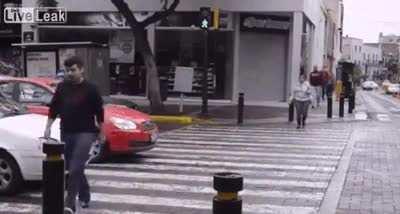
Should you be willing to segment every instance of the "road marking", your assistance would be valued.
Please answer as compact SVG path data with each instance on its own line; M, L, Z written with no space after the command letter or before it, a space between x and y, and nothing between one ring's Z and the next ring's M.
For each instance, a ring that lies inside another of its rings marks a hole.
M300 132L294 129L266 129L258 127L253 133L252 128L244 127L214 127L210 128L196 125L187 128L162 134L158 146L152 150L144 153L137 159L138 163L90 164L86 172L89 177L90 184L94 189L92 196L93 201L108 209L117 208L113 211L94 209L82 210L82 213L126 213L122 210L130 207L152 211L165 210L176 213L185 208L190 212L209 212L212 206L212 196L217 193L212 188L212 175L217 172L227 171L241 173L244 177L245 188L240 193L244 200L249 199L244 205L243 213L266 214L270 213L293 214L305 214L316 213L338 164L350 133L346 130L310 129ZM28 194L37 198L41 198L41 194ZM281 204L291 204L296 206L287 206ZM127 160L137 162L135 158ZM268 200L276 198L281 201ZM288 199L294 203L286 203ZM255 201L251 202L252 197Z
M230 126L222 126L214 125L210 126L198 125L192 125L194 126L189 126L183 129L178 130L178 131L183 130L205 130L214 131L212 130L231 132L244 131L248 131L256 133L258 132L265 133L272 133L281 134L290 133L294 134L299 133L297 129L291 128L268 128L252 127ZM348 131L343 129L325 129L321 128L317 129L309 128L311 129L306 129L301 132L302 133L322 133L323 135L328 134L328 135L335 134L348 134Z
M377 118L378 120L384 122L388 122L392 120L390 118L389 115L385 114L377 114Z
M281 179L284 178L289 179L306 180L310 180L329 181L333 173L316 172L304 173L291 172L279 170L262 170L264 171L256 170L233 169L225 168L209 168L193 166L185 166L181 165L175 166L168 165L164 165L142 164L144 163L136 164L128 164L124 163L122 164L93 164L89 165L94 169L106 169L119 170L123 169L125 171L126 169L133 170L154 170L161 174L164 171L174 171L178 174L187 172L194 173L194 172L207 174L211 175L218 172L228 171L232 171L241 174L246 177L259 176L269 177L269 178L273 177L277 179Z
M159 174L143 172L127 172L107 170L87 169L85 171L87 175L96 176L104 176L119 177L130 178L153 179L165 179L178 181L182 181L205 182L212 183L212 176L189 175L181 174L166 174L168 173ZM308 181L286 180L262 179L255 179L251 178L244 181L245 185L259 185L263 186L267 185L280 186L295 187L318 188L325 188L328 186L328 182L316 181Z
M24 203L10 203L2 202L0 205L0 213L19 213L38 214L42 212L42 208L41 205ZM83 214L99 214L97 213L106 214L115 214L116 212L115 210L103 209L95 209L92 208L88 209L84 209L86 210L81 209L76 213ZM117 211L118 214L163 214L161 213L157 213L129 211ZM31 198L37 198L42 196L34 195L32 193Z
M194 144L213 145L213 146L217 145L228 146L238 146L259 147L263 147L267 148L271 147L276 148L286 148L309 149L315 149L320 150L318 149L335 150L343 150L344 146L345 145L339 146L334 146L312 145L304 145L298 144L300 145L288 144L268 143L262 144L246 143L242 141L241 142L243 143L233 142L229 142L229 139L226 139L226 141L216 140L211 140L202 138L194 137L184 136L184 139L178 138L180 139L175 139L168 137L163 137L158 140L159 143L180 143L193 145Z
M197 148L184 148L181 146L168 146L164 144L151 150L151 152L159 151L163 152L190 153L208 154L221 155L244 156L261 157L265 157L288 158L299 158L310 159L329 160L338 161L342 156L336 155L325 155L307 154L291 153L287 151L283 152L257 152L249 150L245 151L234 151L213 149Z
M323 137L325 142L342 142L348 139L348 135L344 138L336 139L332 137L320 134L322 135L315 137L314 137L307 135L302 136L298 136L280 135L274 136L262 135L264 136L254 135L254 134L250 136L246 135L240 135L238 132L237 134L231 133L213 133L211 132L207 133L193 132L195 131L187 132L180 131L172 134L171 133L164 135L167 136L173 135L176 136L189 136L210 137L218 137L235 138L239 138L243 137L249 139L255 138L258 139L273 139L288 140L311 141L320 141Z
M366 112L357 112L355 115L355 119L358 120L367 120L368 118L368 116Z
M92 193L91 195L92 201L108 203L115 204L130 204L134 205L155 206L174 207L187 208L207 211L212 208L212 200L204 201L205 200L182 199L174 199L172 198L158 197L140 196L125 194ZM292 213L301 214L317 214L317 207L309 206L284 206L272 205L265 203L261 204L253 203L243 203L243 209L244 213L265 214L294 214ZM38 198L41 197L40 194L30 194L29 193L30 197L34 197Z
M192 165L201 165L205 167L215 167L213 166L222 167L240 167L247 168L270 169L294 170L314 171L319 172L335 172L335 167L310 166L298 164L296 165L273 164L243 163L238 163L223 161L202 161L198 160L194 161L187 160L171 159L153 158L151 159L146 159L142 161L145 163L156 163L160 164L167 163L173 164Z
M335 145L343 145L348 140L346 135L346 139L340 140L336 139L332 139L327 136L321 136L313 138L306 138L306 136L297 136L299 138L293 138L293 137L286 139L280 138L279 136L255 135L250 136L245 134L235 135L225 133L215 134L204 134L200 136L194 132L179 132L174 134L170 133L162 135L161 138L185 137L197 137L210 138L216 140L221 140L231 142L248 142L260 144L274 143L278 142L284 144L317 145L321 144L326 145L327 143Z
M283 153L286 154L290 152L291 153L307 154L314 155L322 155L337 156L341 156L342 151L340 150L333 150L335 151L327 150L308 149L304 148L303 149L297 148L288 149L286 148L265 148L243 147L237 147L231 146L230 150L235 152L239 151L244 152L257 152L261 154L265 154L269 152L279 153ZM195 143L189 144L179 144L159 143L157 148L175 148L194 149L201 150L201 149L218 151L222 151L227 149L226 146L220 145L211 145L193 144Z
M215 194L216 191L212 187L197 186L189 185L169 184L134 182L111 181L109 180L89 180L90 186L94 188L97 187L110 188L130 190L134 189L137 190L148 190L169 192L186 193L191 193L198 194L202 193L209 194ZM317 201L322 200L324 193L322 192L303 193L290 191L268 191L252 189L246 187L241 193L242 196L256 196L266 198L270 197L281 198L299 198L309 200L313 200Z
M198 160L205 160L228 161L232 161L248 162L261 163L261 160L263 163L268 162L277 162L287 164L298 164L299 160L297 159L286 158L282 159L261 157L257 158L252 157L248 156L247 157L231 156L226 156L205 154L197 153L190 154L186 154L162 153L164 154L158 153L151 152L147 153L140 153L145 154L151 155L151 157L171 159L175 159ZM317 161L313 160L301 160L302 164L313 165L321 165L334 167L337 165L337 161L329 161L321 160Z

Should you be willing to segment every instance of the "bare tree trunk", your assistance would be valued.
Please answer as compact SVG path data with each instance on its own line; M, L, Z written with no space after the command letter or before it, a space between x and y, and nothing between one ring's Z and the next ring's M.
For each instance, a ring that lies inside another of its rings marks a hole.
M118 10L127 20L127 22L131 28L133 33L135 37L135 42L137 51L141 53L143 57L148 75L149 78L148 91L151 108L152 113L163 111L164 107L161 100L160 89L160 84L157 67L155 61L154 56L149 44L146 33L145 28L151 24L155 23L167 17L174 12L181 0L174 0L172 4L168 8L168 0L163 0L159 1L163 4L164 11L155 12L155 13L141 22L137 21L129 7L124 0L110 0Z
M135 36L135 40L136 46L138 50L142 55L148 75L148 83L147 87L149 102L150 100L151 113L160 113L165 109L161 100L160 89L160 84L157 66L156 67L155 59L150 47L145 30L142 26L141 28L136 28L135 33L134 31Z

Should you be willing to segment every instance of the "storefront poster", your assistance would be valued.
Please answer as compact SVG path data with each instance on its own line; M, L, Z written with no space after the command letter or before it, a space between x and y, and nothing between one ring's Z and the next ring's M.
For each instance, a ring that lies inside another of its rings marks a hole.
M42 52L36 51L38 52L27 52L26 56L27 76L30 77L50 77L54 78L56 74L56 68L57 70L56 61L56 52L54 51L50 51Z
M125 31L117 31L113 33L113 34L110 38L109 46L110 50L110 60L111 62L124 63L134 63L134 40L133 35L131 32Z
M174 83L174 88L173 90L177 92L184 92L188 93L192 92L192 86L193 82L194 70L192 67L183 67L177 66L179 67L176 67Z

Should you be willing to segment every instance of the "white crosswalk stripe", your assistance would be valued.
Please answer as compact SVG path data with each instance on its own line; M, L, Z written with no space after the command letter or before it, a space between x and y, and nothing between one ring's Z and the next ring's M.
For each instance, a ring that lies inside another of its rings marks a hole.
M135 214L184 213L210 213L212 205L212 197L216 194L212 184L212 174L227 171L241 173L244 177L244 190L239 193L244 200L243 207L244 213L279 213L286 214L293 213L304 214L317 213L331 178L334 173L351 133L346 130L308 129L300 132L295 129L251 127L200 126L196 125L179 130L172 131L162 134L158 146L152 150L133 158L117 159L110 163L91 164L86 171L92 190L92 208L81 210L80 213L112 213ZM0 203L0 213L41 213L41 208L40 204L41 192L29 192L20 195L14 200L8 200Z

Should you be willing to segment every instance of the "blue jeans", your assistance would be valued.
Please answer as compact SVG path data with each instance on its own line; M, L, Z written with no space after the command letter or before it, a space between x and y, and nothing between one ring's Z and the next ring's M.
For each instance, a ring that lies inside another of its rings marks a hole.
M61 133L61 139L65 144L65 160L66 168L69 172L68 182L67 189L67 195L65 203L67 207L75 208L76 197L79 193L79 200L86 202L90 202L90 190L88 182L84 172L85 167L86 163L89 158L89 152L93 142L97 139L97 133Z

